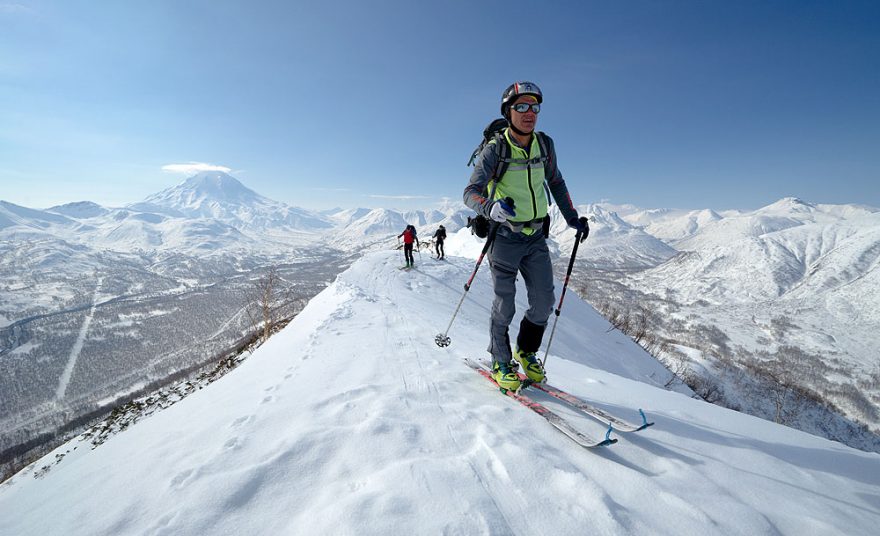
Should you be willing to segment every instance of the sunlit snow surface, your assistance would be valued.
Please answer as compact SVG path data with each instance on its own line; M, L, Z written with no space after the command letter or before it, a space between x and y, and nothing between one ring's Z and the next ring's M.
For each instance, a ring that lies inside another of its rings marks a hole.
M0 487L0 534L629 534L873 534L880 523L880 457L663 390L664 369L572 294L567 297L548 362L550 382L619 415L633 420L643 407L657 425L637 434L620 435L618 444L598 452L580 449L538 416L503 396L459 361L465 356L484 358L491 289L483 266L449 334L453 345L443 350L433 344L434 335L445 329L474 265L471 258L450 257L447 263L424 257L413 271L400 270L400 253L379 252L366 255L309 304L301 315L228 376L90 451L86 443L70 442ZM603 427L565 411L587 434L599 435ZM32 474L67 450L71 453L37 480Z

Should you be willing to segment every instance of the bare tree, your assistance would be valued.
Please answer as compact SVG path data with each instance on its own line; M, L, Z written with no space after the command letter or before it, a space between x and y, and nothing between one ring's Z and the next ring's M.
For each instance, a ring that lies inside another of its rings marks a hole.
M670 373L669 377L663 385L667 390L679 382L685 384L687 380L692 374L685 356L680 352L666 352L656 354L658 361L665 366Z
M264 274L254 281L252 286L248 293L246 310L252 327L255 332L260 333L260 338L263 343L268 339L280 321L284 319L284 311L295 301L292 295L292 290L279 275L277 266L272 265L268 268Z
M748 363L747 367L761 380L769 387L770 396L775 408L775 422L782 424L790 423L799 415L809 394L803 384L802 380L809 367L804 355L799 349L790 347L781 347L773 359Z
M718 403L724 399L724 391L722 385L711 376L703 376L687 368L683 373L685 382L694 392L696 396L710 403Z

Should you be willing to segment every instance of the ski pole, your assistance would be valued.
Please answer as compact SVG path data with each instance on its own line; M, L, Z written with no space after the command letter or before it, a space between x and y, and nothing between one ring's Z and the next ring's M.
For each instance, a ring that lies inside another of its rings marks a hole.
M435 338L435 343L442 348L451 345L451 339L447 336L460 309L472 283L487 252L491 246L495 239L500 223L493 222L486 243L482 249L481 253L476 262L475 267L470 277L464 286L464 291L445 333L438 334Z
M559 302L555 311L555 317L553 325L546 349L544 358L541 364L543 369L549 356L549 350L553 339L563 303L564 298L573 268L574 263L579 244L583 240L585 240L589 233L589 228L586 226L586 233L582 238L582 231L576 232L575 240L564 283ZM587 220L583 216L580 220Z
M481 253L476 262L474 270L464 287L464 291L445 333L439 334L435 336L435 343L442 348L451 345L451 340L448 336L448 333L466 296L484 258L494 241L501 224L493 221L490 225L490 229L486 243L482 249ZM508 196L504 201L513 208L514 200ZM497 183L493 187L488 199L493 199Z

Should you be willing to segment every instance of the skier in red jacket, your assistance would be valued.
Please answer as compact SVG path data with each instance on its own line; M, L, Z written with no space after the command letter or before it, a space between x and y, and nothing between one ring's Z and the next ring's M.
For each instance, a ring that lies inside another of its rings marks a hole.
M409 268L414 267L413 246L414 241L419 248L420 245L415 227L412 225L408 225L405 229L397 238L403 237L404 241L404 252L406 260L406 267Z

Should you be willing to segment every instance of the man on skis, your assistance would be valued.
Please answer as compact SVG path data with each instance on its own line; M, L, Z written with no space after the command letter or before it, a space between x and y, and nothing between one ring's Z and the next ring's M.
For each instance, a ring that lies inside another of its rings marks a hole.
M414 266L413 247L414 242L420 247L415 227L412 225L407 225L405 229L397 238L403 237L404 241L404 251L406 262L406 267L410 268Z
M500 137L488 142L480 153L473 173L463 195L464 203L479 214L491 220L498 228L488 254L495 296L491 312L489 351L493 359L492 376L501 388L517 390L520 382L513 359L519 362L530 380L540 382L544 380L544 371L537 355L554 301L554 283L552 266L546 239L549 232L548 201L544 182L569 225L583 233L586 228L586 219L579 219L557 164L554 146L549 136L534 132L543 99L541 91L534 83L522 81L512 84L503 92L500 111L509 124ZM510 347L509 326L515 314L516 273L521 274L527 288L529 307L521 321L513 354ZM499 143L509 144L510 160L501 176L495 177L501 154Z
M436 232L434 233L433 237L435 241L435 246L437 257L440 260L444 259L445 255L444 246L444 242L446 238L446 231L444 226L440 225Z

